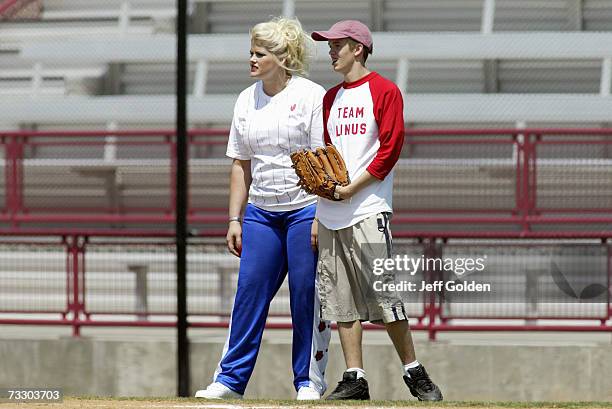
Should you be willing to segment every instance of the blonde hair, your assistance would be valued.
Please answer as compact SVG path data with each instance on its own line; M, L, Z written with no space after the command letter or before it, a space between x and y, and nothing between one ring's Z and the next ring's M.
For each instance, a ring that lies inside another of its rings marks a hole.
M302 75L306 75L310 58L311 58L314 47L314 40L311 39L302 28L299 20L281 17L277 17L269 21L260 23L254 26L250 31L251 42L258 46L264 47L277 58L279 65L286 70L289 74L296 73Z

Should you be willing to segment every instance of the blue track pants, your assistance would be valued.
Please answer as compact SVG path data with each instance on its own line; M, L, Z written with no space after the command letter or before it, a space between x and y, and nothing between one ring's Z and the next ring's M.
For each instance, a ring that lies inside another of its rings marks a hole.
M296 390L303 386L310 386L322 393L326 390L324 373L327 362L327 351L331 334L329 323L320 319L320 310L315 280L317 257L310 244L311 225L315 214L315 205L292 211L280 212L266 211L249 204L246 209L242 229L242 249L237 287L228 336L221 360L215 373L214 380L243 395L254 368L257 357L270 303L288 274L293 332L292 363Z

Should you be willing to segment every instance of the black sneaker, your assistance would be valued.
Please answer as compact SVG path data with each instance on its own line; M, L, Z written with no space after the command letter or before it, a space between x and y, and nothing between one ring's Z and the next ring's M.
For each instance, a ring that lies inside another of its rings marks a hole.
M357 371L352 371L350 372L344 372L342 381L339 382L337 386L331 394L327 396L326 400L369 400L370 398L368 384L365 378L357 378Z
M440 401L444 399L439 388L432 381L423 366L419 365L418 367L408 369L409 377L405 375L403 377L404 381L410 390L411 394L415 397L417 397L419 401Z

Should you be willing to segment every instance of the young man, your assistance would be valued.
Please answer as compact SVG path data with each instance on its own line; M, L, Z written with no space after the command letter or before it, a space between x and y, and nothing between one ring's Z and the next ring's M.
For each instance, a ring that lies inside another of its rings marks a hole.
M372 53L372 38L368 27L358 21L349 20L336 23L327 31L312 32L312 38L318 41L328 41L333 70L343 76L344 82L327 91L323 103L324 133L325 142L334 144L344 158L352 181L348 186L335 188L336 201L319 198L317 210L318 223L313 224L311 243L319 247L319 289L324 319L336 321L347 368L342 380L327 399L369 399L369 392L362 361L362 332L361 321L383 322L403 365L403 377L412 394L420 400L438 401L443 399L440 389L432 382L424 368L416 359L404 305L398 293L389 291L374 291L372 267L375 258L391 258L391 237L389 223L392 207L393 168L399 158L404 139L403 103L401 92L394 83L369 70L365 65L368 55ZM395 281L394 273L390 271L383 274L382 279L387 282Z

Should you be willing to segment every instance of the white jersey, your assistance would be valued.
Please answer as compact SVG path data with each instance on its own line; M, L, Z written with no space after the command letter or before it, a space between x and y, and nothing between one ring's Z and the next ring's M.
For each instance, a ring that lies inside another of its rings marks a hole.
M241 92L235 105L226 154L231 158L251 161L252 182L249 191L248 202L264 210L275 211L286 211L298 209L316 203L316 196L308 194L297 185L298 179L291 165L290 153L300 149L323 146L323 122L321 108L325 90L317 84L305 78L293 76L281 92L271 97L264 93L261 80Z

